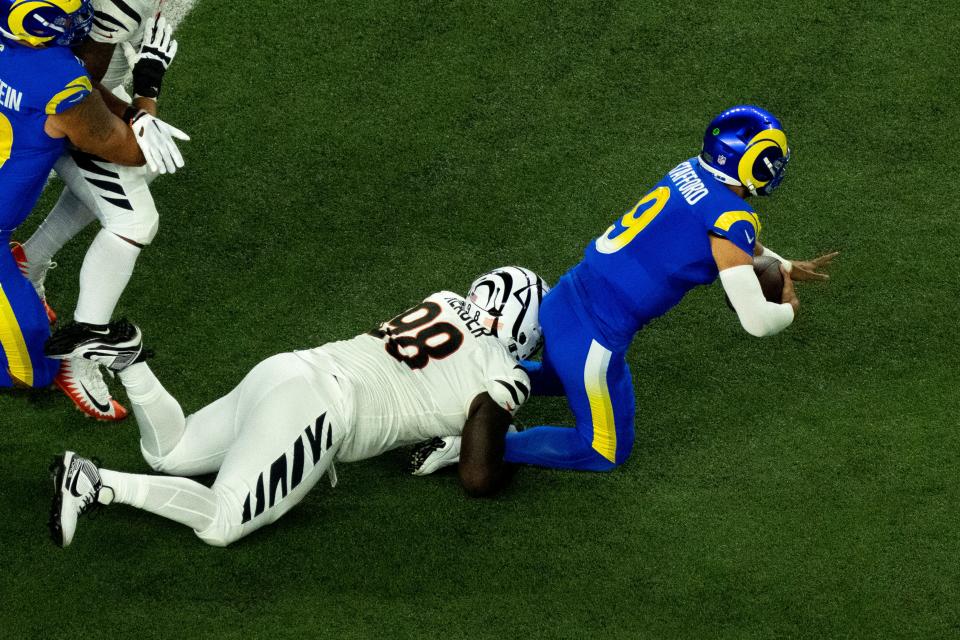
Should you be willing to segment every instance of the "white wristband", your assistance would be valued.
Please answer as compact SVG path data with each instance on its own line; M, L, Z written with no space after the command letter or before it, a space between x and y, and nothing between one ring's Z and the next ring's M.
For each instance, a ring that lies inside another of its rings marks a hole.
M726 293L739 318L744 329L753 336L760 337L773 335L780 332L794 321L794 311L792 305L785 303L779 304L767 301L764 296L758 279L751 265L741 265L720 271L720 279Z
M789 274L792 270L792 262L782 257L767 247L763 245L761 256L774 258L781 262L785 269Z

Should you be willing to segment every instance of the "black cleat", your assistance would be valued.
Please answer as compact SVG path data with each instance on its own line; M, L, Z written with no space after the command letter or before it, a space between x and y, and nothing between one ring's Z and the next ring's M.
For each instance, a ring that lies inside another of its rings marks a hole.
M124 318L104 326L94 326L83 323L72 323L59 330L48 339L45 346L45 354L49 357L57 359L82 358L93 361L115 371L121 371L134 363L144 361L151 353L143 349L141 330Z

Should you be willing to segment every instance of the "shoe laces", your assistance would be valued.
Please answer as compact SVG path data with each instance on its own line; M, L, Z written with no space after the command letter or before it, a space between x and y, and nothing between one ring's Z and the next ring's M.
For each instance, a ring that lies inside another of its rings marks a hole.
M107 386L104 380L101 369L99 364L90 360L83 358L72 358L68 361L71 367L71 372L74 377L82 382L88 391L96 397L99 402L107 402L111 397Z
M98 500L99 494L99 490L89 493L82 498L81 504L78 510L78 515L87 515L88 518L95 519L95 514L97 514L102 506Z

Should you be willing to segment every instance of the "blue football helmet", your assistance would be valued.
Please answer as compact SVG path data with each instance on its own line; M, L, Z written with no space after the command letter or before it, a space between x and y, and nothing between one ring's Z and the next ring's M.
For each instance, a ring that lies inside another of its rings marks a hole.
M791 155L786 136L778 119L771 113L757 106L741 105L725 110L710 123L705 133L699 163L719 181L725 184L743 186L753 195L769 195L781 182Z
M32 46L72 46L83 40L89 33L93 23L94 11L91 0L0 0L0 34L10 39L16 40Z

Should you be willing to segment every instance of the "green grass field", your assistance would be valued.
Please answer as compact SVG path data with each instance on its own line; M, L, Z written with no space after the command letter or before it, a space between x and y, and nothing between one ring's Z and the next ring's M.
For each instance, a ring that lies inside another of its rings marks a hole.
M637 443L628 464L604 476L523 468L506 494L494 501L466 500L453 473L419 480L402 474L403 451L339 468L340 486L321 485L282 522L225 550L207 547L182 526L120 506L82 522L72 547L59 550L47 540L48 458L69 447L121 470L146 471L133 421L106 427L84 419L58 392L0 394L0 637L207 638L943 638L960 636L960 560L957 299L957 130L955 55L960 46L959 5L885 1L780 3L643 1L633 2L218 2L201 0L179 30L180 52L165 86L161 115L191 134L186 169L153 185L162 219L158 240L143 257L118 312L140 323L157 356L151 366L189 412L229 391L253 365L271 354L353 336L439 289L465 290L476 273L506 263L524 264L553 281L577 261L584 247L679 161L697 153L706 121L732 103L759 102L782 117L795 152L789 175L775 197L755 203L764 223L763 243L791 258L841 250L830 284L798 286L802 310L795 325L775 339L753 340L725 307L719 285L701 289L637 336L630 357L637 392ZM64 250L48 282L51 302L69 318L91 229ZM563 399L535 400L521 414L522 425L569 421ZM56 198L52 187L16 237L26 239Z

